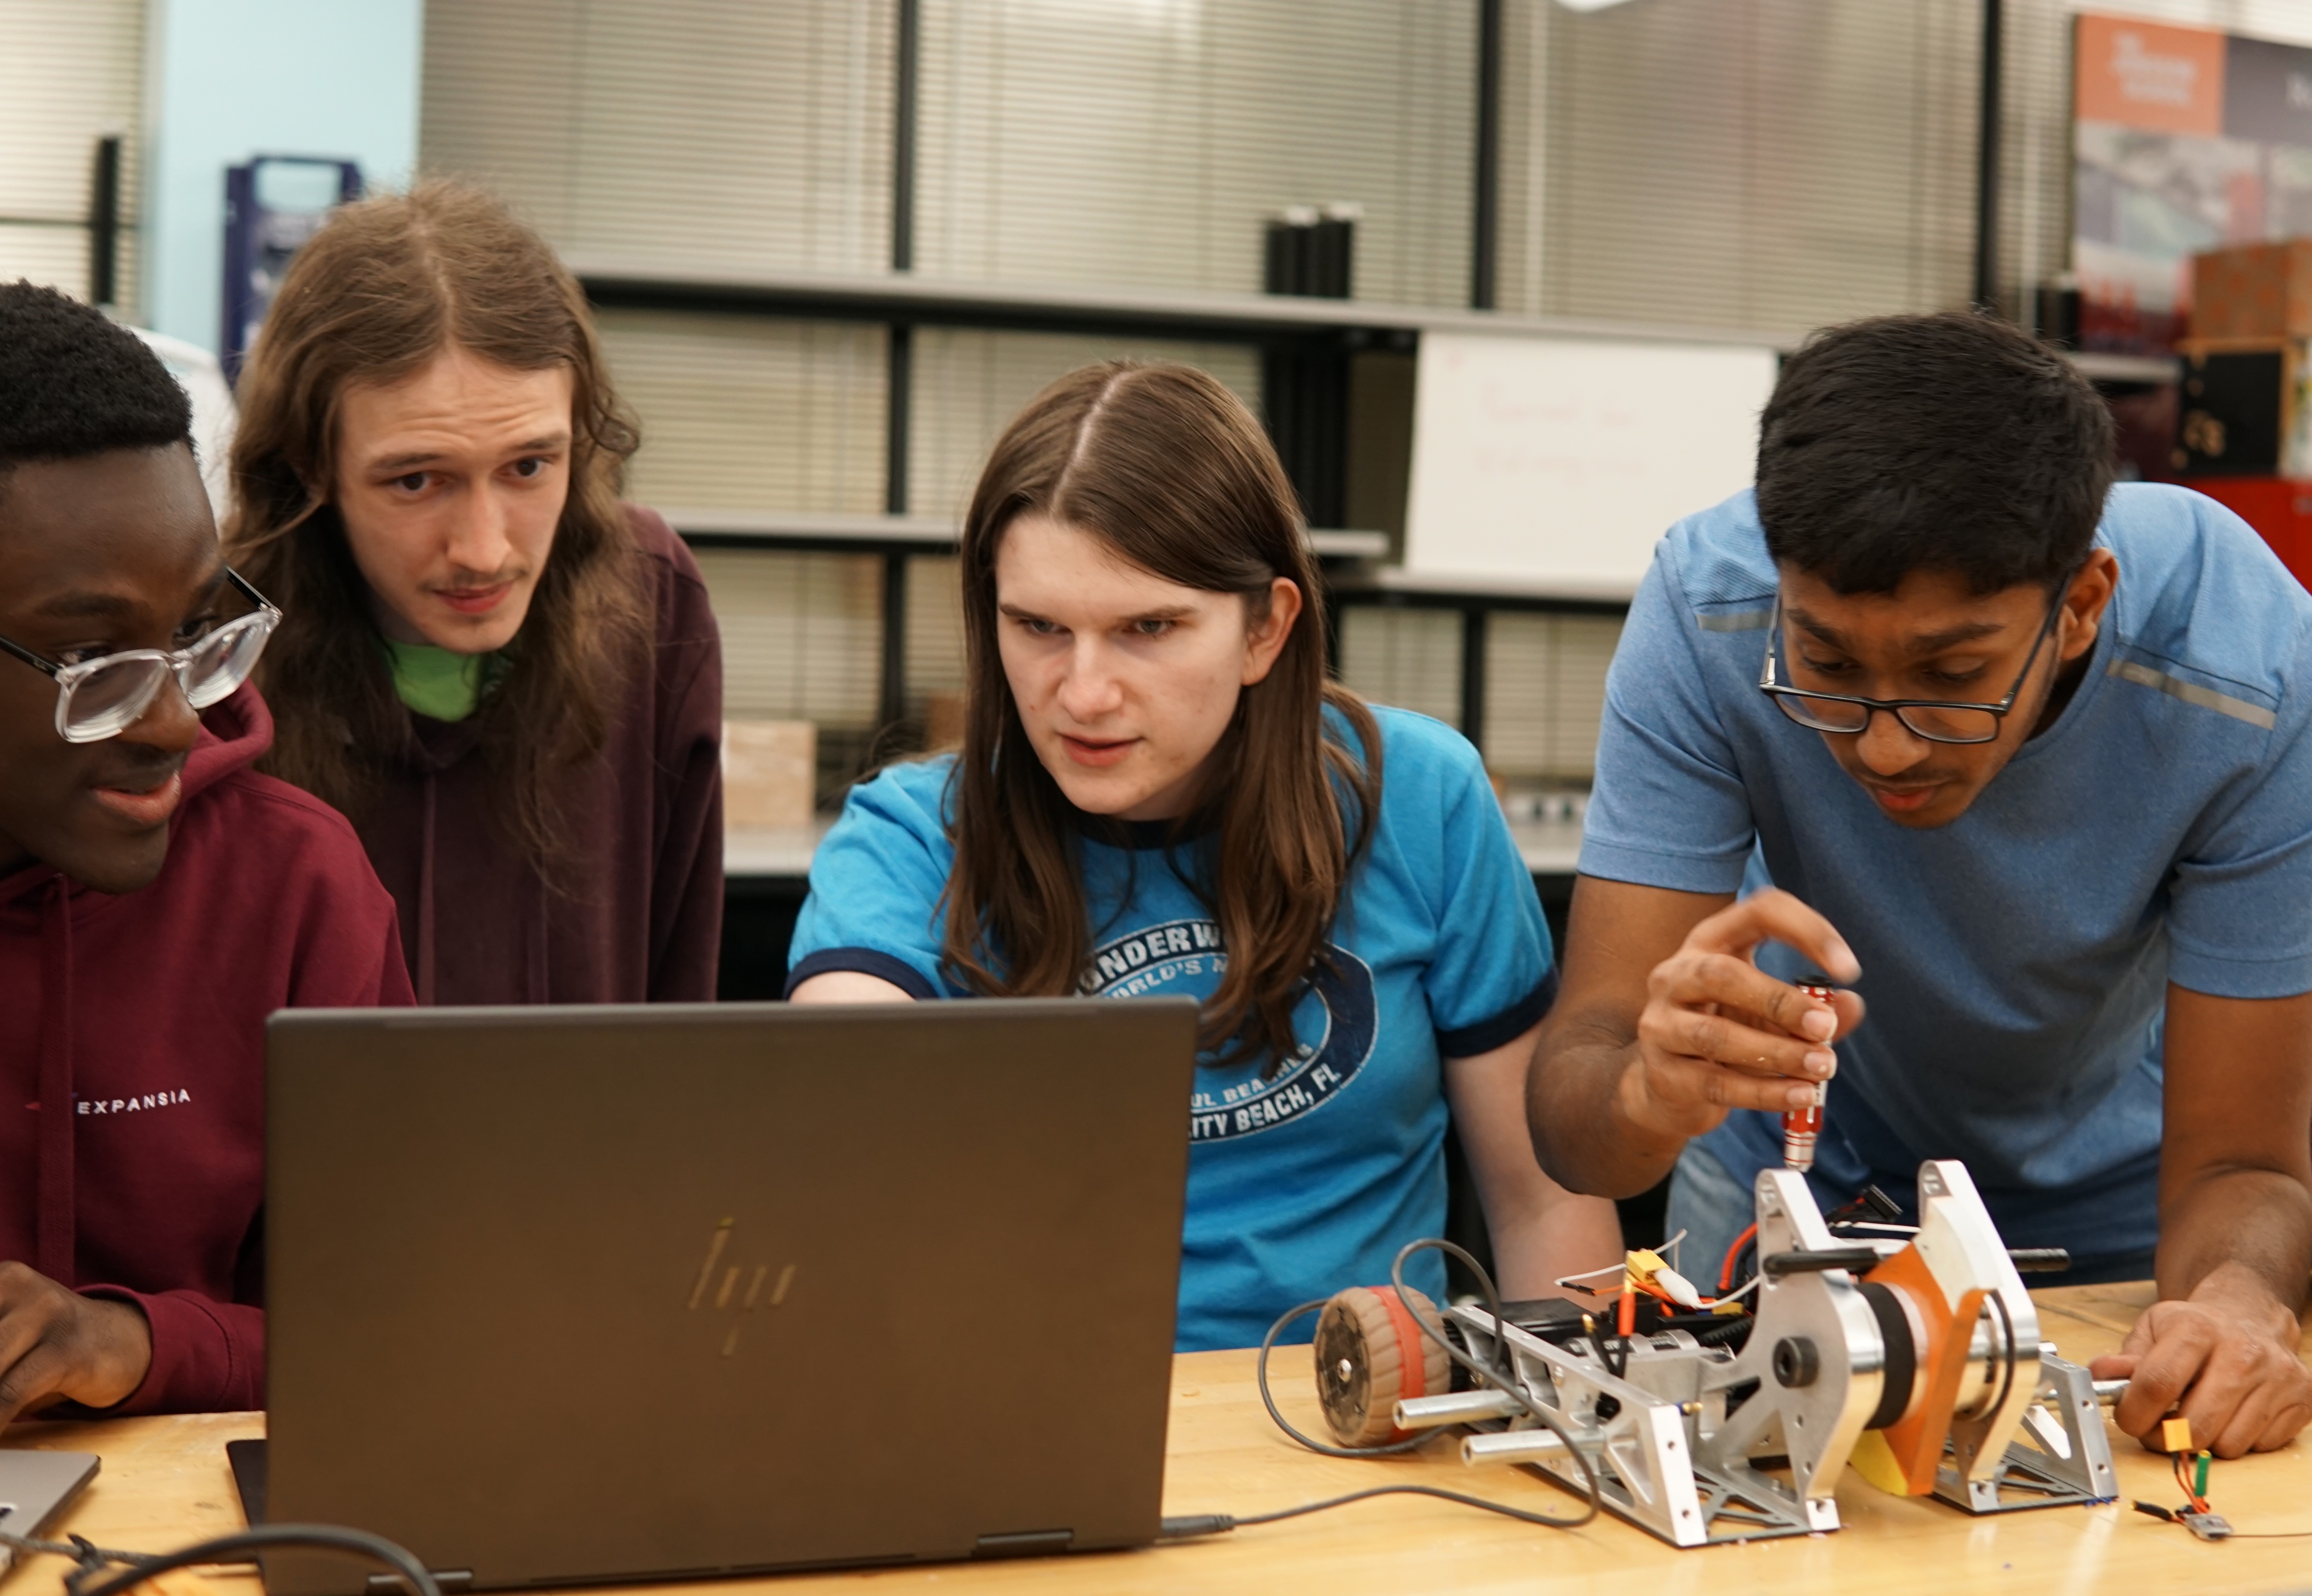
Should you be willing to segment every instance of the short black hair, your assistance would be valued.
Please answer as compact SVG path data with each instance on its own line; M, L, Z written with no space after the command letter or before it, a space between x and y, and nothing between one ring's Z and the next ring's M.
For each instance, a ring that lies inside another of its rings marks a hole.
M191 441L191 400L148 344L95 310L52 289L21 281L0 285L0 482L19 463L79 458L116 449L155 449Z
M1770 554L1845 593L1891 593L1913 570L1953 571L1982 594L2025 583L2053 586L2085 559L2114 476L2115 428L2106 405L2068 359L2017 327L1984 314L1950 312L1877 318L1820 330L1787 361L1761 420L1756 501Z

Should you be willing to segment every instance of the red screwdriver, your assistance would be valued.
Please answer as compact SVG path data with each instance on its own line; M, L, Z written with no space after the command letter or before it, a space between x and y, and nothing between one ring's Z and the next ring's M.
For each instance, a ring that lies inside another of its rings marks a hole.
M1813 1104L1805 1108L1784 1110L1782 1117L1785 1166L1804 1173L1814 1165L1817 1144L1823 1121L1823 1107L1826 1097L1827 1081L1816 1084ZM1823 985L1800 984L1799 990L1826 1004L1832 1001L1832 989Z

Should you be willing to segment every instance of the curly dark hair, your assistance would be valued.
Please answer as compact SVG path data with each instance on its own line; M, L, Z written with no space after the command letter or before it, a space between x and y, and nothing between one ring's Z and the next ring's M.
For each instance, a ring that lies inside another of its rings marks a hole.
M139 339L96 310L52 289L21 281L0 284L0 484L16 464L83 458L117 449L157 449L191 441L191 401L158 357Z

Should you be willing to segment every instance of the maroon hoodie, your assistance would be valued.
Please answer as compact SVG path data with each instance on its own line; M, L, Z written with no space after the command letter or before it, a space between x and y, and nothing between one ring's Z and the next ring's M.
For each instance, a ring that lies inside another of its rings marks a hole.
M421 1002L427 1005L588 1004L712 1000L715 994L723 896L721 747L722 672L719 635L701 575L687 549L656 512L627 506L654 626L654 645L616 709L604 751L565 779L575 878L553 888L493 822L490 777L475 718L451 724L410 713L410 737L358 825L372 862L398 905L404 951Z
M263 1196L265 1019L279 1007L400 1006L412 1002L393 908L346 820L306 793L248 769L272 744L272 718L252 685L210 710L182 772L183 791L162 871L148 888L117 897L82 887L43 864L0 878L0 1258L22 1261L86 1295L136 1303L152 1324L153 1360L143 1384L116 1412L240 1410L263 1406L265 1345L260 1207Z

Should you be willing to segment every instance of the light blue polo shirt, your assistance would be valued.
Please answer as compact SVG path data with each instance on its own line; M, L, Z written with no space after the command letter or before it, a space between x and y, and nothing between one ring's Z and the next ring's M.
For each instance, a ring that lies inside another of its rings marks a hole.
M1516 1039L1541 1018L1556 990L1549 937L1534 889L1476 752L1457 732L1419 714L1376 708L1383 753L1378 824L1337 912L1324 962L1294 1016L1298 1050L1274 1070L1265 1056L1224 1066L1204 1059L1182 1127L1191 1142L1177 1344L1182 1351L1254 1345L1283 1310L1355 1285L1386 1284L1395 1253L1408 1241L1443 1234L1445 1205L1443 1059L1478 1056ZM894 765L855 788L811 864L810 890L792 945L789 987L828 970L877 974L923 999L965 996L940 966L944 920L937 904L955 858L946 823L951 757ZM1160 824L1134 829L1134 847L1078 840L1092 936L1081 990L1091 997L1211 996L1228 956L1199 881L1211 868L1210 838L1168 853ZM1433 1251L1408 1261L1406 1282L1442 1300L1443 1262Z
M1956 823L1931 832L1897 826L1835 762L1819 734L1792 723L1756 688L1777 577L1748 492L1672 528L1640 589L1614 661L1580 868L1596 877L1694 892L1736 892L1751 864L1829 918L1860 958L1868 1019L1839 1050L1815 1179L1819 1195L1843 1199L1871 1181L1908 1201L1922 1158L1964 1159L2010 1246L2067 1246L2081 1265L2155 1245L2166 984L2218 996L2272 999L2312 990L2312 601L2246 524L2210 499L2172 485L2122 484L2114 490L2095 541L2116 556L2117 587L2077 693L2053 727L2027 743ZM1701 1142L1744 1184L1782 1156L1777 1116L1740 1112ZM1800 972L1795 955L1777 947L1760 961L1785 977Z

